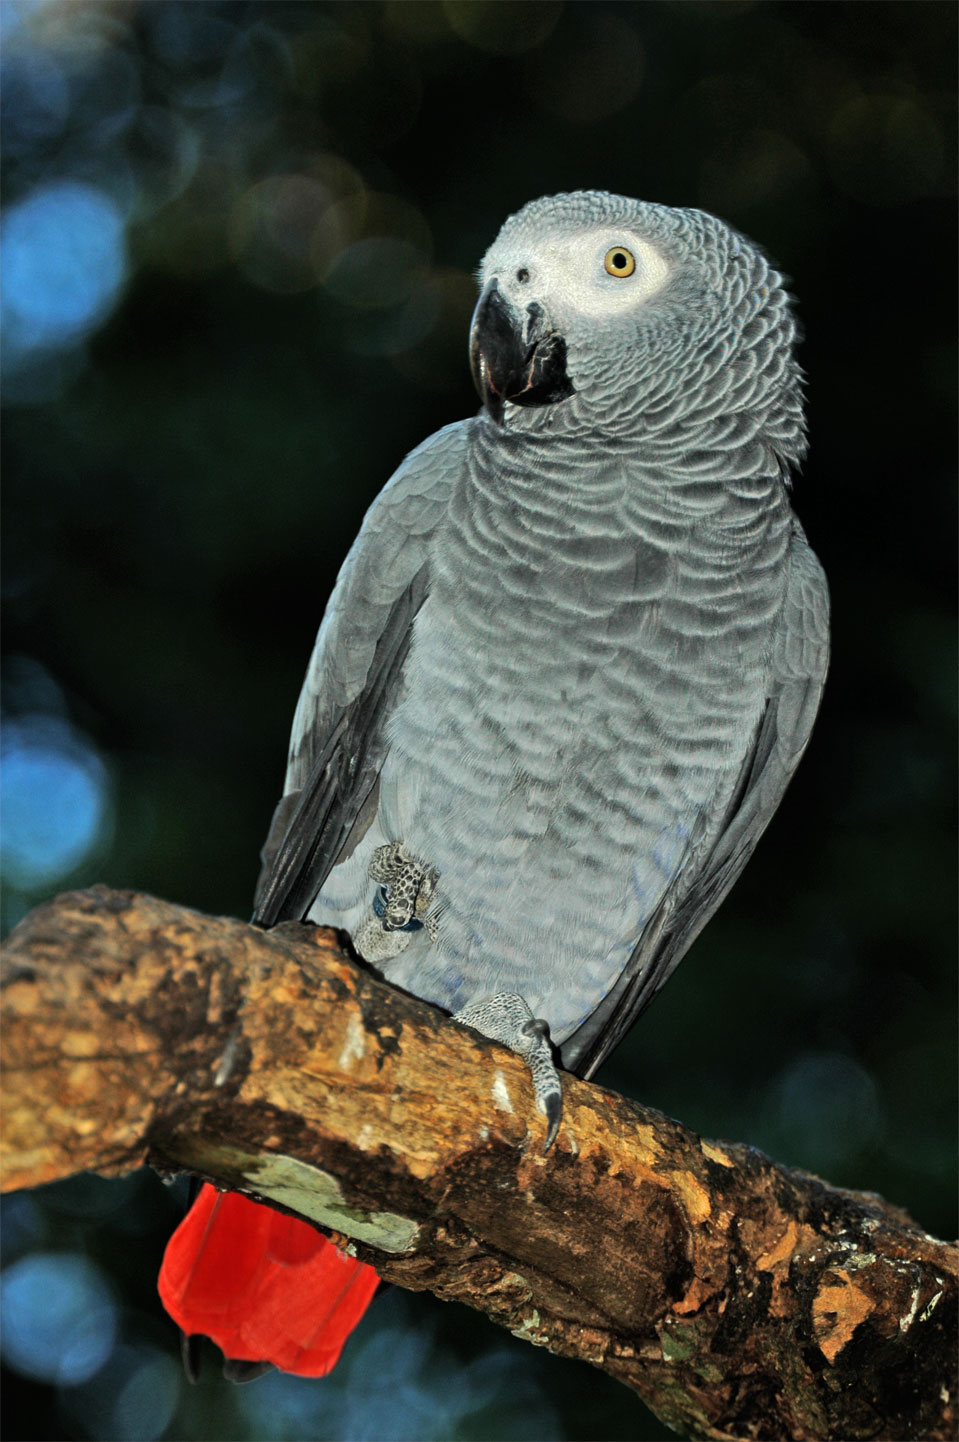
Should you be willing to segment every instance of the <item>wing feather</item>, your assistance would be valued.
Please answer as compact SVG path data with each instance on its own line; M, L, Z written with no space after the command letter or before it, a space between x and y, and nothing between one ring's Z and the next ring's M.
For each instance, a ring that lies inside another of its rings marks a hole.
M340 574L319 633L294 718L284 796L278 804L262 855L263 864L256 892L254 920L263 927L305 916L337 860L356 842L356 830L368 810L388 748L387 725L411 642L413 623L429 592L429 543L447 508L450 492L465 463L466 429L463 423L442 430L409 456L372 506Z
M773 653L768 700L741 772L739 784L714 841L701 858L693 874L681 873L644 930L619 981L588 1020L562 1045L563 1066L587 1078L592 1075L652 1000L732 887L777 807L808 742L820 700L828 664L828 591L824 574L797 521L792 532L789 580Z

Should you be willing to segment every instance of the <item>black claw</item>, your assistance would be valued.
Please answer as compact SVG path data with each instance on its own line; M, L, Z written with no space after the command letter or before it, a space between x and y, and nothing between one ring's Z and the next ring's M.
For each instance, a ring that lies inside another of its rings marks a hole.
M266 1373L273 1370L273 1364L265 1361L256 1362L231 1359L224 1359L223 1374L226 1379L234 1383L246 1383L257 1379Z
M545 1102L545 1110L548 1126L544 1149L544 1154L550 1150L557 1137L562 1117L563 1101L561 1092L552 1092L547 1095Z
M180 1346L183 1368L188 1380L192 1384L198 1384L200 1375L200 1351L201 1337L197 1335L189 1335L180 1331Z

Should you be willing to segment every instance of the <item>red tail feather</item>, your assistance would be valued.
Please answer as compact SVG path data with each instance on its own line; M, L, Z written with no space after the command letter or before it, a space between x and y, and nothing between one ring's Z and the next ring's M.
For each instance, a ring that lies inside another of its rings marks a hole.
M346 1340L363 1315L379 1282L372 1268L348 1257L309 1225L235 1193L220 1193L207 1184L167 1245L157 1285L166 1310L186 1334L208 1335L229 1359L271 1362L283 1371L306 1376L324 1376L335 1366Z

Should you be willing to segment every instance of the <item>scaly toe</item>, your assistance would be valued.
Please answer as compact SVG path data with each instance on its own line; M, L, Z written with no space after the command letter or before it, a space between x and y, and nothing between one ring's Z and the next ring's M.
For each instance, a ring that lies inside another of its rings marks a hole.
M456 1013L453 1019L506 1046L522 1058L529 1069L538 1109L547 1117L547 1132L544 1151L548 1151L557 1137L562 1115L562 1084L553 1056L548 1023L543 1019L534 1017L526 1001L516 993L500 993L470 1004Z

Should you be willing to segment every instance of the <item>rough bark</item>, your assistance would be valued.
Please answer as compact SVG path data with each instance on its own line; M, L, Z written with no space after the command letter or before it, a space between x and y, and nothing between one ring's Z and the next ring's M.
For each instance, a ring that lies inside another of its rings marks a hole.
M956 1253L877 1196L842 1191L742 1146L707 1142L667 1117L568 1076L563 1126L553 1151L542 1155L544 1129L523 1065L508 1052L465 1031L422 1002L377 981L342 954L334 934L292 923L267 933L143 896L97 888L63 896L29 915L10 937L4 955L4 1189L31 1186L87 1170L116 1174L144 1162L190 1171L296 1211L345 1239L388 1280L468 1303L532 1343L594 1363L636 1390L665 1423L691 1436L717 1438L950 1438L955 1431Z

